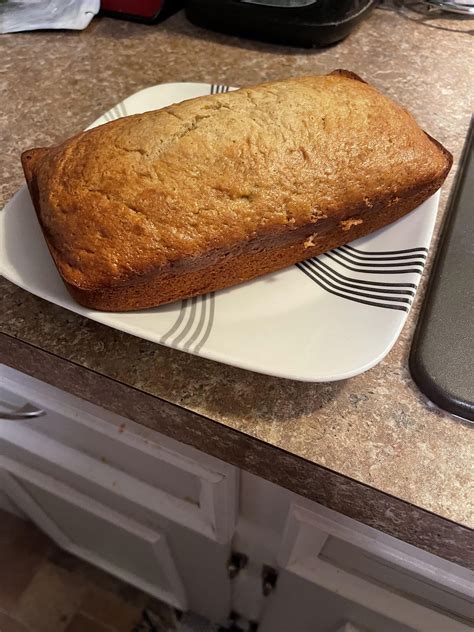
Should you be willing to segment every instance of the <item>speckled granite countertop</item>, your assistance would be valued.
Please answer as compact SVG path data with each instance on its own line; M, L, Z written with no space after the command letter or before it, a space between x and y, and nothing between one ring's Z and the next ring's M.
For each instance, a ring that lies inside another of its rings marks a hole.
M155 345L102 326L45 302L1 280L0 361L195 446L395 536L464 565L474 566L472 528L474 521L472 498L474 453L470 426L432 407L413 384L406 365L424 284L402 334L391 353L376 368L350 380L328 384L298 383L249 373ZM381 7L345 42L324 51L306 51L243 41L199 30L178 14L159 27L97 18L84 33L38 33L7 35L0 38L3 90L0 120L2 144L0 205L23 183L19 155L22 149L54 143L81 129L122 98L144 87L161 82L190 80L241 85L290 75L322 73L341 67L355 71L410 108L424 127L454 153L455 165L442 194L441 219L468 126L474 86L471 23L449 20L421 23Z

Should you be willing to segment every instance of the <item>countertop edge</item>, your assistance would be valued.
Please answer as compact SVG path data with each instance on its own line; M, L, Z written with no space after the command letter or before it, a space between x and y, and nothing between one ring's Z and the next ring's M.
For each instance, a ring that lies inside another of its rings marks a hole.
M465 567L474 569L469 560L474 559L468 552L473 546L472 532L469 528L312 462L198 414L132 387L8 335L0 332L0 362L20 371L163 434L256 475L376 529L435 555Z

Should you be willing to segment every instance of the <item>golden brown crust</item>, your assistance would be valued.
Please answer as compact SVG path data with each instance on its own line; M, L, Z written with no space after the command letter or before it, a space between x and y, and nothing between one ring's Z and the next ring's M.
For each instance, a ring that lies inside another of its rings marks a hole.
M162 304L226 288L281 269L308 258L316 256L346 243L348 233L340 226L335 230L328 230L308 245L308 239L294 243L267 248L263 248L222 257L216 262L204 268L196 270L191 269L180 273L153 276L142 284L116 288L107 288L87 291L65 283L74 300L87 307L107 311L127 311L156 306L158 297ZM354 240L364 236L398 219L420 205L426 198L426 192L415 191L395 206L387 210L386 214L373 214L361 224L353 224L350 230L350 239ZM442 184L442 179L432 184L430 195L435 192Z
M441 186L452 164L449 152L423 132L408 113L349 71L336 71L328 76L291 79L228 93L198 98L157 111L122 119L78 135L56 148L27 151L22 157L25 174L42 229L55 263L73 298L91 308L116 311L143 308L226 287L313 256L376 230L415 208Z
M360 76L353 72L348 70L342 69L337 69L328 74L331 76L336 75L336 76L340 76L354 80L364 83L368 83L360 77Z

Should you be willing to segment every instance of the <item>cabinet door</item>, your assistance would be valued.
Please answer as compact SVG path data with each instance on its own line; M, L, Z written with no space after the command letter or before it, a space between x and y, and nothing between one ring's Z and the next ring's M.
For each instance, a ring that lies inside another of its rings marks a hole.
M467 632L472 629L468 620L462 621L394 590L382 584L380 575L377 582L366 575L353 573L337 565L323 554L330 538L329 533L321 528L322 523L315 514L293 504L287 523L279 556L280 572L276 588L267 600L259 632L286 632L291 629L300 632L331 632L335 630L353 627L375 632L406 632L416 630L420 632Z
M8 494L27 516L52 538L58 545L74 554L180 609L186 609L187 605L184 589L164 535L137 522L107 507L48 476L19 464L11 463L9 468L0 470L3 486Z
M43 412L42 416L18 421L13 424L0 424L0 439L51 460L58 459L54 444L73 449L84 464L86 457L110 466L114 472L122 473L134 480L131 498L146 498L146 505L164 517L219 543L229 543L233 535L236 518L238 494L237 484L238 472L234 467L149 429L0 364L0 397L6 410L22 408L26 403ZM127 493L125 485L121 492Z
M292 630L299 632L403 632L414 632L414 628L402 624L342 596L292 572L281 570L278 579L277 587L267 600L258 632L288 632ZM436 632L447 632L448 627L444 631L439 627ZM436 628L431 628L429 632L434 632ZM354 577L351 581L358 582Z
M79 493L81 497L86 498L103 507L165 536L185 588L188 608L214 621L225 621L230 610L231 584L227 571L227 565L230 555L230 542L219 543L194 529L195 525L190 519L187 527L176 520L180 507L175 507L176 499L164 497L160 491L125 473L31 430L17 427L16 423L8 422L8 427L0 427L0 467L12 472L32 470ZM12 500L16 502L15 497L10 493Z
M162 496L157 490L110 466L78 452L38 433L17 428L9 422L9 430L0 427L0 466L16 476L18 472L33 471L78 493L81 498L85 498L97 505L133 521L165 537L184 586L187 604L190 609L214 621L225 621L230 610L231 585L226 566L230 556L230 542L218 543L193 529L193 523L186 527L168 518L172 513L171 498L168 503L168 511L162 512ZM14 495L6 490L12 500L18 504ZM162 600L167 600L166 595L161 595Z

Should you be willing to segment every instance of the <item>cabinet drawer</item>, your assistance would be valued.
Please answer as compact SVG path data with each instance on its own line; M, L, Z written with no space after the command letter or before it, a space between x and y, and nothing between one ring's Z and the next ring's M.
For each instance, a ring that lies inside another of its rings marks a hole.
M164 535L118 513L88 497L42 473L12 462L5 468L0 468L0 478L7 492L27 516L51 537L60 546L149 593L158 597L178 608L186 608L185 592L173 560Z
M379 612L401 623L421 630L440 631L470 630L472 624L473 574L468 570L441 559L333 512L323 507L316 512L295 504L291 508L279 557L280 564L286 569L319 585L325 579L322 585L326 588L338 592L340 596L357 602L375 610L386 602L387 612L382 608Z
M2 379L0 399L4 404L3 409L11 409L29 403L45 411L43 416L21 421L0 423L0 439L10 446L8 453L26 464L41 468L46 468L37 459L42 459L60 465L65 471L69 468L87 478L84 468L92 468L89 458L111 467L111 485L114 471L124 474L123 480L136 481L135 489L141 489L150 505L157 508L167 518L190 527L219 542L229 541L234 529L237 500L237 471L232 466L175 441L126 419L1 365ZM69 462L61 462L59 446L71 448L74 454L84 455L83 464L76 458ZM125 484L119 487L115 476L115 493L135 496L136 492Z

